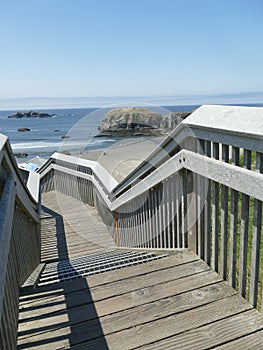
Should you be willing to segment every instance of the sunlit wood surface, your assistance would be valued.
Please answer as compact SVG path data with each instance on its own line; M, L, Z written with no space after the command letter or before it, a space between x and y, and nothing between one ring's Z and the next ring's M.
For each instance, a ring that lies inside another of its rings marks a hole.
M114 350L137 349L207 349L211 348L224 349L263 349L263 315L254 309L196 255L188 250L183 252L170 252L168 257L138 265L73 280L35 288L25 291L20 299L18 342L18 349L110 349ZM117 250L109 233L94 209L60 193L49 192L42 195L42 261L47 264L58 263L79 257Z

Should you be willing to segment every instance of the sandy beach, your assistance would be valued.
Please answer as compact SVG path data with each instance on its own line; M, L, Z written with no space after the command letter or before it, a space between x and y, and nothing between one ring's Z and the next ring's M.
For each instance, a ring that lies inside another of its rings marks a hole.
M79 157L99 162L103 167L107 169L110 174L119 182L123 180L126 176L142 162L148 155L152 153L155 148L163 141L165 137L154 137L156 138L146 139L141 138L131 139L124 139L103 151L95 151L79 155Z

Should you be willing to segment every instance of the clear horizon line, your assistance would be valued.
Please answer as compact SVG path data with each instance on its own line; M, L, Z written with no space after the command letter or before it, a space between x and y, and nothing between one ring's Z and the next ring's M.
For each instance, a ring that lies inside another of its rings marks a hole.
M0 97L0 101L25 100L28 99L51 99L49 100L58 99L105 99L113 99L118 98L122 99L129 98L137 98L141 99L154 98L162 99L169 98L193 98L216 97L234 97L247 95L248 96L254 96L259 94L263 94L263 91L241 91L237 92L222 92L214 93L208 94L210 93L180 94L169 94L161 95L157 94L149 95L102 95L84 96L86 95L80 96L30 96L8 97Z
M0 110L11 110L46 109L58 109L81 108L98 108L113 107L122 104L136 104L140 105L171 106L193 105L194 106L206 104L262 104L263 98L263 91L258 91L256 92L244 92L228 93L206 94L184 95L174 95L128 96L107 96L85 97L22 97L16 98L0 99Z

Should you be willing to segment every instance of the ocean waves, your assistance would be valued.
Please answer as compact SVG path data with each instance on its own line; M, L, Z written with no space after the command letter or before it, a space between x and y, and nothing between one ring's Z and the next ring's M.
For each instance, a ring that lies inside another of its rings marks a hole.
M34 141L32 140L20 142L12 142L11 145L12 148L15 153L25 153L33 155L40 154L42 155L47 154L51 154L58 151L65 151L69 152L80 153L90 151L99 150L107 148L118 140L112 139L100 139L92 138L88 141L84 140L72 140L68 139L60 141L46 141L38 140Z

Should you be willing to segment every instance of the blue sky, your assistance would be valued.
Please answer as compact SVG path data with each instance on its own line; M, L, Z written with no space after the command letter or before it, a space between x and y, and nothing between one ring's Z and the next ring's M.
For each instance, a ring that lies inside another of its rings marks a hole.
M47 105L55 98L91 98L95 96L109 97L114 96L140 98L161 98L177 96L188 96L188 103L193 102L193 96L214 96L227 93L230 98L236 94L249 92L249 98L256 98L253 93L263 91L263 23L262 19L263 1L257 0L85 0L0 0L0 106L15 105L19 101L23 104L24 100L36 101L38 97L44 97Z

